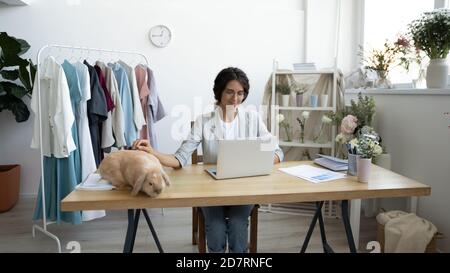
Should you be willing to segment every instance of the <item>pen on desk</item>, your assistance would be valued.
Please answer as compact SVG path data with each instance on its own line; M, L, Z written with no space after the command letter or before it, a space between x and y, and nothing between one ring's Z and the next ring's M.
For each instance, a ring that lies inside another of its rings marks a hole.
M353 154L355 154L356 156L357 152L356 145L353 149Z

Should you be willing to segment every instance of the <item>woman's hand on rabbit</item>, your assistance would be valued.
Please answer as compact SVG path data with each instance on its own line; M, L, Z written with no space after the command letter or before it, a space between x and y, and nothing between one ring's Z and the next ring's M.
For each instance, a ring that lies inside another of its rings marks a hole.
M134 150L138 150L143 151L148 153L153 154L153 149L148 140L143 139L139 139L135 141L134 142L132 146L133 151Z

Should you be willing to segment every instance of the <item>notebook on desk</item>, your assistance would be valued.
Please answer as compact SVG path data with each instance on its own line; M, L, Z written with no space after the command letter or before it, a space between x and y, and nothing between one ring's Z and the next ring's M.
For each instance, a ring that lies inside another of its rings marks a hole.
M314 159L314 163L334 171L344 171L348 170L348 161L346 160L335 157L320 154L316 154L320 157Z

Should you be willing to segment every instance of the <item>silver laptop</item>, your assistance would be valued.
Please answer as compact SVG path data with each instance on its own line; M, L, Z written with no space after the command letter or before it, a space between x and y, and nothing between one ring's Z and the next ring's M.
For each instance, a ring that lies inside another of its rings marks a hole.
M271 173L273 165L274 155L274 145L269 144L259 139L253 139L251 140L219 140L218 155L216 168L206 169L207 172L216 179L224 179L244 177L252 176L267 175Z

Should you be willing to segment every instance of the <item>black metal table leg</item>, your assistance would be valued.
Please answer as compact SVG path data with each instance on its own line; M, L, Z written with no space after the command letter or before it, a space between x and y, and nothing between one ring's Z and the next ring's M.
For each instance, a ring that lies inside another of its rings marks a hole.
M349 247L351 253L356 253L357 251L354 240L350 223L349 219L348 208L348 200L342 200L341 207L342 205L342 213L343 221L347 237L347 239Z
M134 210L132 209L128 209L128 223L126 236L123 251L123 253L131 253L131 247L132 235L134 228Z
M316 202L316 211L310 224L308 231L301 249L300 253L305 253L306 250L308 246L310 238L314 229L318 218L321 213L320 213L324 202L323 201L321 202Z
M334 253L333 249L331 247L328 243L326 237L324 222L321 209L324 202L323 201L321 207L320 205L320 210L317 210L318 215L319 213L319 218L318 216L320 230L322 243L324 253Z
M134 220L133 228L132 233L132 239L130 243L130 252L133 252L135 240L138 226L139 222L140 215L141 209L136 209Z
M147 209L142 209L144 215L148 225L151 231L152 235L160 253L164 253L163 249L162 248L159 240L155 230L153 226L149 216L146 210Z

